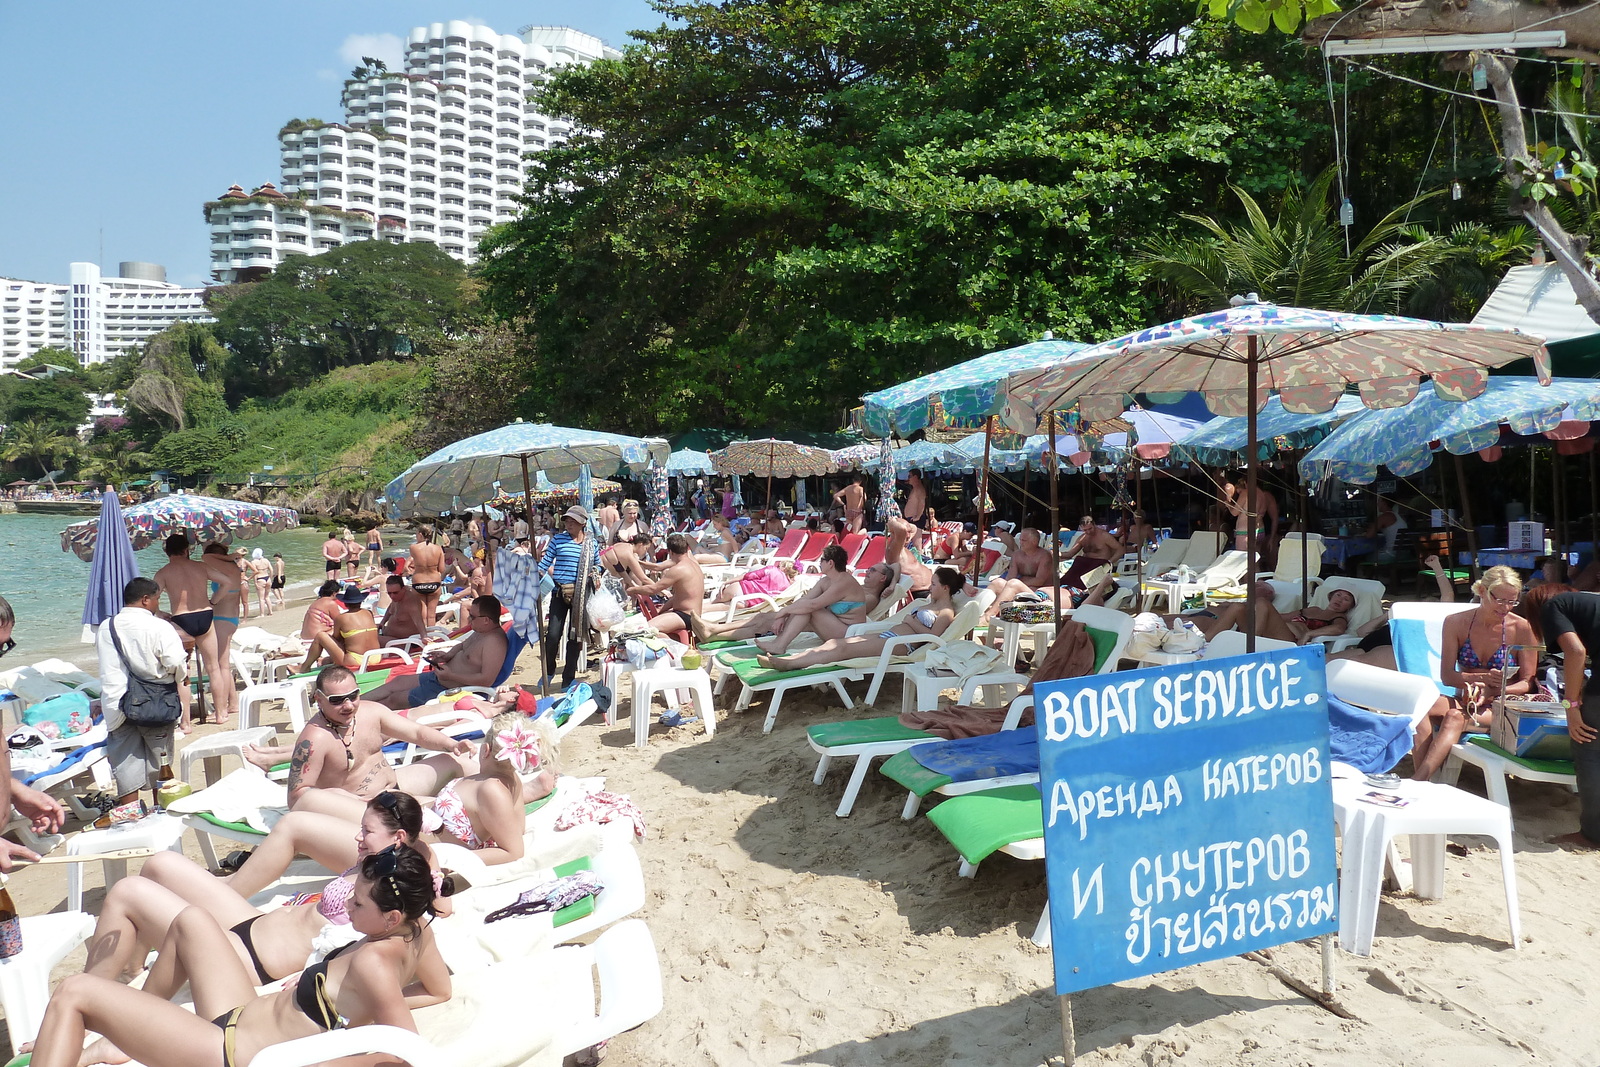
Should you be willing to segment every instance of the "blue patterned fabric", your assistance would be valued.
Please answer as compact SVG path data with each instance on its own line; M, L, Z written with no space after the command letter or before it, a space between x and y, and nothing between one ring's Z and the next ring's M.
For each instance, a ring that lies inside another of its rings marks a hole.
M865 396L861 425L874 436L885 437L898 433L904 437L931 424L933 401L941 402L945 417L956 420L978 419L1000 412L1000 387L1010 373L1068 362L1088 346L1066 340L1045 340L987 354Z
M535 640L539 633L539 595L538 586L539 564L531 555L524 555L501 548L496 553L494 569L494 586L496 595L513 616L512 630L527 640Z
M1030 728L1002 731L988 735L915 745L909 751L919 764L931 771L949 776L954 782L969 782L1038 772L1040 765L1036 730Z
M1406 717L1382 714L1361 709L1329 694L1327 701L1330 729L1330 754L1332 759L1348 764L1367 774L1385 773L1394 767L1412 748L1413 740L1410 720Z

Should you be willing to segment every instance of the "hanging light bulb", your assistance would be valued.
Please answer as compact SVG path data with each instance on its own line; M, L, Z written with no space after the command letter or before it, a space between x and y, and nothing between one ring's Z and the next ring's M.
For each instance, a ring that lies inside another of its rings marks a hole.
M1352 202L1347 196L1341 203L1339 214L1339 221L1341 226L1346 227L1352 226L1354 222L1354 211Z
M1474 65L1472 75L1472 86L1475 91L1481 91L1486 89L1488 85L1486 68L1479 62Z
M1452 200L1460 201L1463 196L1463 187L1461 182L1458 180L1451 183L1451 194Z

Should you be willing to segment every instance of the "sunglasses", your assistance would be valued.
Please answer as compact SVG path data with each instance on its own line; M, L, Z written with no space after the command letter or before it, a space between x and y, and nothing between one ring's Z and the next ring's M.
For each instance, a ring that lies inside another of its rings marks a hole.
M398 804L399 798L399 794L393 791L386 790L373 797L371 803L386 810L393 812Z
M323 692L322 695L327 702L332 705L353 704L359 701L361 694L359 689L347 693L335 694Z
M0 643L0 658L12 651L16 646L16 641L13 639L8 639Z

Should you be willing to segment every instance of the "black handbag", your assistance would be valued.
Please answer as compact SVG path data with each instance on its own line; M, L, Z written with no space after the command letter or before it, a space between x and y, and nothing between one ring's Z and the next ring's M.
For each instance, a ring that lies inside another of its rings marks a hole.
M182 710L176 682L155 682L147 680L135 673L118 636L113 618L107 621L113 643L123 663L127 681L120 709L126 721L138 726L164 726L178 723Z

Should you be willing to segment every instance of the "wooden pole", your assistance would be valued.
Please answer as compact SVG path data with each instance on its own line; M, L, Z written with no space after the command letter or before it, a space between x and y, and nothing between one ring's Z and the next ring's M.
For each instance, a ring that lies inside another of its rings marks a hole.
M1257 337L1253 333L1247 337L1247 497L1244 512L1248 539L1246 547L1247 561L1245 580L1247 591L1245 629L1247 655L1255 651L1257 634L1255 581L1257 572L1256 549L1258 544L1256 507L1258 490L1256 444L1257 446L1259 375Z
M1053 408L1047 415L1049 498L1049 532L1052 560L1052 585L1056 624L1059 630L1061 619L1061 586L1059 576L1060 556L1058 482L1058 462L1055 414Z
M1309 526L1308 521L1308 502L1305 487L1299 476L1298 463L1294 463L1295 490L1298 503L1298 512L1301 535L1301 607L1307 607L1309 600L1308 547Z
M1075 1034L1070 995L1063 994L1058 997L1064 1050L1064 1067L1074 1067L1075 1061Z
M536 637L539 643L542 668L540 683L541 695L548 695L548 681L551 673L548 655L548 645L544 638L544 631L548 621L547 615L537 618ZM530 476L527 457L519 455L524 491L524 507L530 517L530 536L531 534L531 511L532 505ZM536 609L536 615L543 610L543 603L541 598Z
M977 510L977 549L973 555L973 579L975 586L980 580L983 554L982 547L985 537L986 502L988 498L989 472L994 416L986 417L983 467L979 482Z

